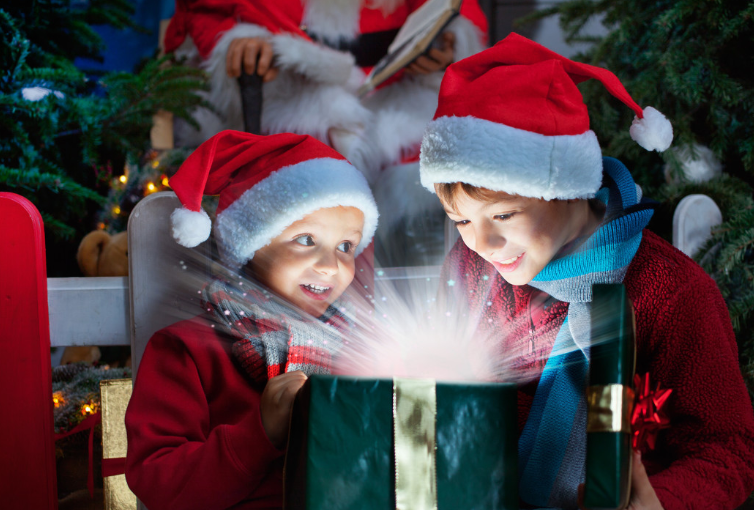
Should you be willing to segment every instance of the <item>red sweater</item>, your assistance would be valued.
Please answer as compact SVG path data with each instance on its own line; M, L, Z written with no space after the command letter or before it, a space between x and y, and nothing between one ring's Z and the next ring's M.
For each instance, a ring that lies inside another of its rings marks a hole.
M737 346L726 306L716 284L696 263L653 233L645 230L642 241L623 281L636 312L637 346L637 373L650 373L652 383L674 390L668 405L672 428L660 432L657 448L643 457L651 482L665 510L732 509L741 504L754 488L754 414L738 363ZM515 368L536 376L533 383L521 386L519 393L519 425L522 429L530 409L537 382L568 309L567 304L555 301L529 286L516 287L507 283L483 260L459 241L446 259L442 281L454 279L456 288L466 289L470 307L479 307L503 340L500 350L518 360ZM490 293L480 292L485 274L493 282ZM543 306L531 306L536 301Z
M202 317L180 322L158 332L150 339L140 364L131 400L126 415L128 446L125 477L133 492L150 510L173 509L280 509L282 505L282 479L283 451L276 449L269 441L260 421L260 393L233 363L231 352L233 339L218 332Z

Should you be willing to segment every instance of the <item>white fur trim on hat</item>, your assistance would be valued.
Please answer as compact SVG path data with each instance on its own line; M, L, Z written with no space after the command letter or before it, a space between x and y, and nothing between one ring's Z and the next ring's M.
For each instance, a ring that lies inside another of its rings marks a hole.
M370 243L377 226L378 213L376 204L364 176L345 160L317 158L279 169L247 191L222 212L218 214L215 226L220 254L230 267L237 269L253 258L255 252L266 245L293 223L319 209L340 206L356 207L364 213L364 224L362 240L355 252L357 256Z
M420 171L422 185L434 193L434 184L461 182L496 191L548 200L559 199L592 198L599 188L602 180L602 155L596 135L590 130L578 135L547 136L474 117L441 117L431 122L426 130L421 148Z
M174 210L171 214L172 235L176 241L183 246L191 248L196 246L208 239L211 232L211 221L208 215L204 210L196 211L192 211L183 207Z
M651 106L644 108L642 120L635 116L630 129L630 137L642 147L648 151L655 150L659 152L663 152L669 148L673 139L673 132L672 125L662 113Z

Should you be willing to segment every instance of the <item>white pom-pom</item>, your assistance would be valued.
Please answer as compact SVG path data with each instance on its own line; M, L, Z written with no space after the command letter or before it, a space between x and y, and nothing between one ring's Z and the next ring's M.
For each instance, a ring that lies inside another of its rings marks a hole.
M635 117L632 124L630 131L631 138L646 150L654 150L662 152L669 148L673 138L673 133L672 126L666 117L660 112L652 107L646 107L643 111L643 119Z
M690 182L706 182L718 176L722 173L722 164L711 149L705 146L698 144L694 144L692 149L686 146L672 149L679 161L683 172L683 176ZM677 183L680 179L673 175L670 165L666 164L664 169L666 181L670 183Z
M175 240L181 245L190 248L198 245L208 239L211 231L211 221L208 215L204 210L196 211L192 211L184 207L182 207L173 211L171 215L172 233Z

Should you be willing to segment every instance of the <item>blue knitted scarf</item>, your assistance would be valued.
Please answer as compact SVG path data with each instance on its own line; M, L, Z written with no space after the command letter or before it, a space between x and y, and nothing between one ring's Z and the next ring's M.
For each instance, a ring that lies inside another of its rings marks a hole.
M597 230L574 252L553 260L529 284L561 301L569 303L568 314L559 332L537 388L528 420L519 441L520 497L527 503L541 507L571 509L577 507L577 487L585 478L586 432L586 411L585 390L589 356L592 285L596 283L621 283L640 244L643 230L654 212L645 204L640 204L641 192L624 165L613 158L603 158L603 186L595 197L606 204L605 217Z

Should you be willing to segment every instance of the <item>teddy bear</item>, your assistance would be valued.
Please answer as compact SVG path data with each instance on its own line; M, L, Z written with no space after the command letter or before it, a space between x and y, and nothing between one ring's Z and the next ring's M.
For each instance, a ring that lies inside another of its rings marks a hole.
M77 254L77 262L84 276L128 276L128 257L127 232L122 232L112 235L103 230L95 230L84 237L79 246Z
M82 273L86 276L128 276L128 251L127 232L122 232L112 235L103 230L95 230L86 235L79 245L76 258ZM121 352L129 348L112 347L104 348L105 352L97 346L68 346L64 351L60 361L61 365L82 361L90 363L104 362L114 367L123 363L130 364L130 356L127 360L120 360L127 353ZM114 356L113 360L109 359Z

